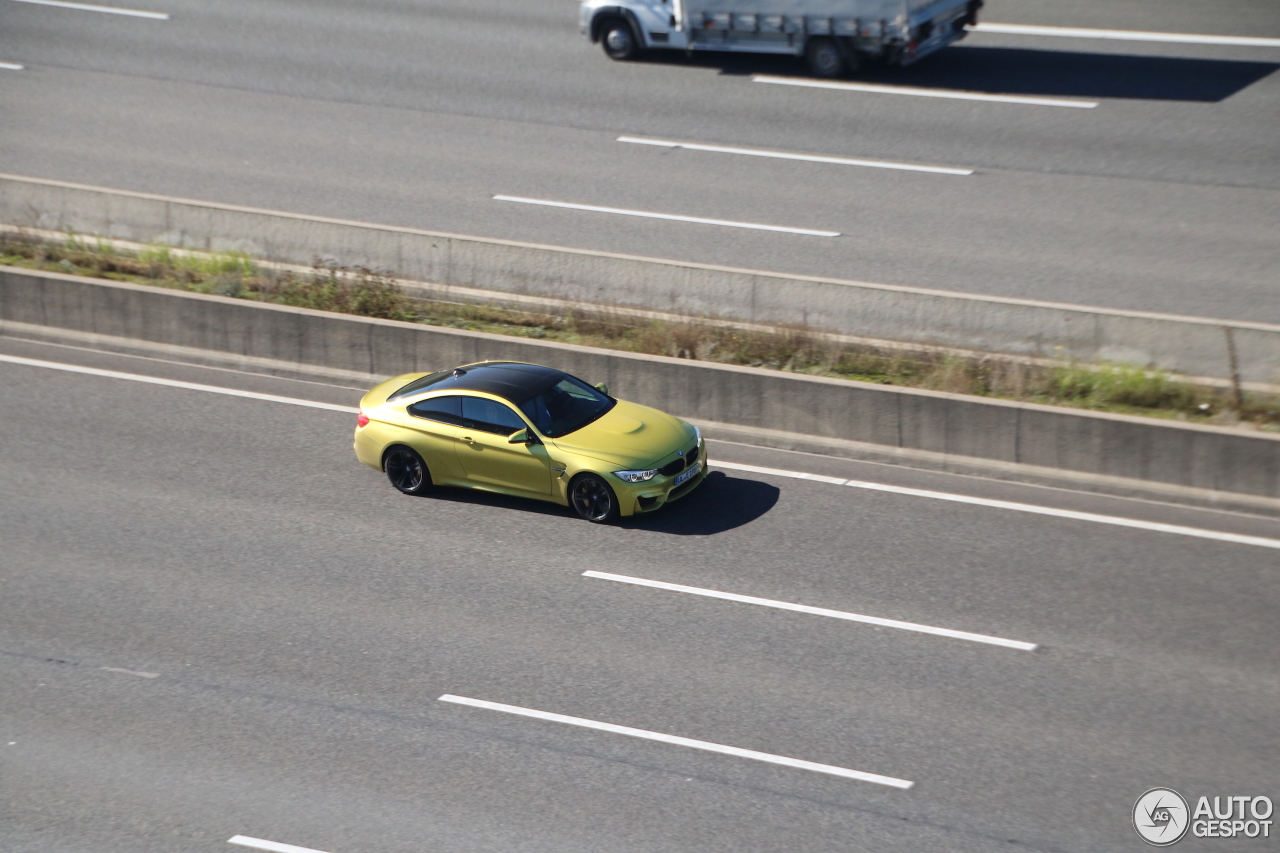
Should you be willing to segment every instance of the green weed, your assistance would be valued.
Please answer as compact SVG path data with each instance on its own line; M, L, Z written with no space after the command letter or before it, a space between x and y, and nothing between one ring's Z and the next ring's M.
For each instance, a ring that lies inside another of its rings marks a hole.
M1242 407L1223 389L1191 384L1167 372L1130 365L1058 364L1047 366L993 357L965 357L952 353L912 352L849 344L805 327L740 328L691 318L679 321L648 319L605 308L558 313L516 310L496 306L424 300L407 296L388 276L365 268L345 268L318 262L308 272L284 272L257 264L247 254L234 252L192 254L157 244L132 254L118 251L108 242L71 234L63 241L47 241L0 234L0 263L38 268L313 309L636 352L984 396L1101 410L1224 423L1251 422L1265 429L1280 429L1280 398L1246 393Z

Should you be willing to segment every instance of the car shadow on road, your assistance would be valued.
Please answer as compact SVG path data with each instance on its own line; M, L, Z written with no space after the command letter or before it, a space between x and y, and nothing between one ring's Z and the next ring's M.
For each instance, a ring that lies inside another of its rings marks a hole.
M496 493L472 488L448 486L434 486L421 496L433 500L462 504L494 507L536 514L569 518L574 516L573 511L566 507L540 500Z
M617 524L624 529L676 535L714 535L748 524L771 510L778 500L780 492L777 487L759 481L730 477L719 471L712 471L695 491L668 507L664 507L650 514L621 518ZM430 490L423 496L435 500L496 507L523 512L568 518L576 518L572 509L547 502L464 488L441 487Z
M970 91L993 94L1214 102L1222 101L1280 69L1280 63L1266 62L959 45L942 51L908 68L863 68L846 79L850 82ZM642 62L718 69L724 75L741 76L760 75L809 76L803 62L795 57L741 54L686 54L664 51L643 56Z
M675 535L700 536L714 535L751 523L771 510L777 503L780 493L778 487L760 481L731 477L720 471L712 470L696 490L674 504L662 508L649 515L639 515L621 519L618 525L626 529Z

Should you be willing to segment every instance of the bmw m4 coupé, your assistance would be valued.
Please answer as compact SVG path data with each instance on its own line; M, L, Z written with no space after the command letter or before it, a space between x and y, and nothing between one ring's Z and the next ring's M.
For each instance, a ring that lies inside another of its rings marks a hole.
M602 522L655 510L690 493L707 475L705 443L697 428L660 410L612 398L603 384L594 387L571 375L552 368L516 362L481 362L431 374L409 374L389 379L368 392L361 401L354 444L358 460L385 473L393 486L407 494L420 495L435 485L464 486L499 493L535 498L569 506L588 521Z

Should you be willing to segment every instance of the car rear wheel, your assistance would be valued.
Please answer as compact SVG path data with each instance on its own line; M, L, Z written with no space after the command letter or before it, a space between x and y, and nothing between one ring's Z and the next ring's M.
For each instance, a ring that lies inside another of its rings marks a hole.
M594 523L606 523L617 518L619 513L617 499L613 491L601 477L593 474L581 474L570 485L570 502L574 510L583 518Z
M432 483L428 468L418 453L410 448L403 446L395 446L388 450L384 457L384 470L391 484L403 493L411 495L420 495L428 489Z

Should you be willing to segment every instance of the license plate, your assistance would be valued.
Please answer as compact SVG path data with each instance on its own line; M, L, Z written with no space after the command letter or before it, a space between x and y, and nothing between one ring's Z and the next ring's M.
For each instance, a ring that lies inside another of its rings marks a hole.
M673 481L673 488L680 486L698 474L701 469L701 462L698 462L692 467L679 474Z

